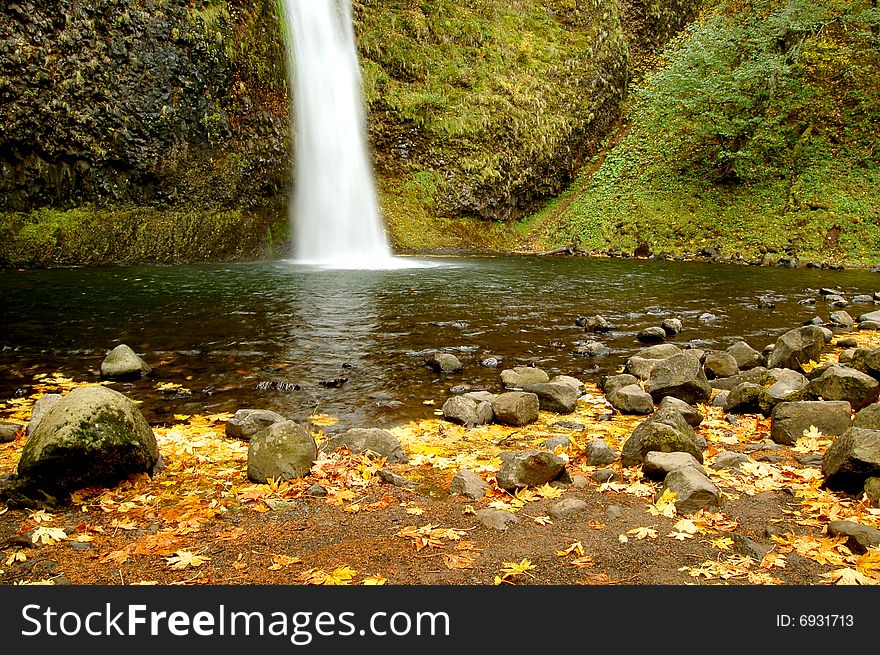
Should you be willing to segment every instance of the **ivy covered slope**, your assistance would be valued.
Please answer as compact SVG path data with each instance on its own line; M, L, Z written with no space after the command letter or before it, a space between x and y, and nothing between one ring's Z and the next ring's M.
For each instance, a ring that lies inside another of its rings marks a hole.
M712 247L725 257L774 262L780 258L874 265L880 260L880 85L880 13L875 0L769 1L716 0L666 51L664 63L633 92L627 124L604 159L595 161L595 175L584 174L561 200L543 214L551 226L546 245L564 245L577 236L583 249L646 252L691 255Z
M289 141L283 48L276 23L274 1L104 0L9 0L0 7L0 264L42 265L226 259L263 253L285 228L284 207L289 180Z

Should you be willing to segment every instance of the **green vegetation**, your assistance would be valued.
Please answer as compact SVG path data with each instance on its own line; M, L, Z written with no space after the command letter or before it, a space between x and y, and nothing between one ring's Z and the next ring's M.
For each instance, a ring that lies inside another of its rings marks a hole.
M880 153L876 147L880 124L880 12L872 2L809 1L729 0L718 3L673 42L665 54L665 65L647 77L633 95L624 136L593 175L585 174L571 191L575 196L550 229L547 245L563 245L578 236L583 249L629 252L646 242L655 253L692 254L710 245L724 254L754 258L766 250L792 253L803 258L876 265L880 244L880 206L875 202L880 184Z

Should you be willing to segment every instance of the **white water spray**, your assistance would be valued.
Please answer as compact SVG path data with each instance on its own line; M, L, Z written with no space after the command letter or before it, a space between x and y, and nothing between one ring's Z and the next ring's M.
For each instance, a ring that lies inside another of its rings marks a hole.
M367 151L361 77L353 30L350 0L283 0L288 39L289 67L295 103L296 153L296 185L292 213L296 261L336 268L379 268L394 267L378 204L371 162Z

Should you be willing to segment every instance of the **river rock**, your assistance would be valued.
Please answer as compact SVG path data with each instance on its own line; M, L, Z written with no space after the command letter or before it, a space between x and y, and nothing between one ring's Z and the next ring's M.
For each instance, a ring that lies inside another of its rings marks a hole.
M122 380L146 376L151 372L151 368L126 344L121 344L109 352L101 364L100 371L102 379L115 380Z
M549 382L549 375L544 371L538 368L521 366L511 369L502 370L501 376L502 382L505 388L512 389L521 389L530 384L539 384Z
M519 522L519 519L511 513L500 509L485 508L476 511L475 515L478 521L485 526L495 530L503 532L508 530L510 526Z
M750 383L742 383L729 392L726 400L725 409L729 414L745 414L760 413L766 416L770 415L772 408L768 402L764 388L758 385Z
M699 360L687 351L673 357L663 360L653 368L649 377L645 384L645 390L651 395L655 402L660 402L665 396L672 396L691 404L709 400L711 393L711 388Z
M587 457L587 462L589 466L594 466L601 467L608 466L617 460L619 453L610 447L604 439L595 439L588 443L585 450Z
M792 445L812 426L816 427L824 436L839 436L845 433L851 426L851 407L849 403L844 401L803 401L801 402L784 402L777 405L773 410L771 417L771 439L778 444Z
M858 323L864 323L868 322L873 323L880 324L880 310L870 312L860 315L858 319Z
M835 342L835 347L841 348L854 349L859 347L859 343L857 337L847 337L839 339Z
M704 469L696 459L688 453L682 452L663 452L653 451L646 454L642 468L644 477L654 480L663 480L670 472L687 467L692 467L704 473Z
M710 467L715 470L733 469L737 470L744 464L750 461L750 459L746 454L727 451L723 451L716 456L714 461Z
M497 398L497 394L494 394L487 391L472 391L462 394L464 398L468 398L475 401L476 403L487 402L491 404Z
M463 368L461 361L454 355L446 353L435 353L425 361L425 362L435 373L453 373L460 372Z
M834 307L845 307L849 306L849 302L846 298L841 295L831 295L824 297L827 303Z
M799 400L803 393L809 386L809 379L796 371L789 369L773 369L767 373L772 379L772 384L768 387L764 389L765 401L771 408L780 402Z
M866 480L864 487L864 493L867 497L868 501L872 507L880 508L880 477L871 477Z
M667 335L666 331L661 327L650 327L642 330L635 336L637 340L643 343L661 343L666 339Z
M853 427L872 430L880 430L880 404L874 403L864 408L856 414L853 424Z
M574 355L590 359L602 357L611 354L611 349L599 342L595 341L590 341L580 345L575 349Z
M726 378L719 378L715 379L710 382L712 388L723 390L730 391L737 386L744 383L750 383L762 386L766 384L772 384L773 380L766 368L760 366L739 373L737 375Z
M289 480L308 476L317 456L317 447L314 437L300 425L293 421L283 421L274 423L253 435L249 443L247 473L250 480L257 483L265 483L272 479Z
M615 409L625 414L651 414L654 410L653 398L647 393L637 384L632 384L627 386L617 389L607 397L608 400Z
M716 351L707 353L704 363L704 368L707 378L711 379L718 378L724 378L736 375L739 371L739 367L737 361L734 356L726 352L719 352Z
M788 368L803 372L802 365L813 361L817 361L826 343L825 331L815 326L807 326L788 331L778 339L767 360L767 368Z
M500 488L512 491L528 487L537 486L556 480L565 474L565 461L558 456L548 451L527 450L516 452L505 452L500 455L502 465L495 478Z
M860 323L859 324L859 330L876 331L880 331L880 322L872 321L865 321Z
M659 409L662 410L670 409L679 413L691 427L697 427L703 422L704 418L703 414L690 404L668 395L660 404Z
M664 320L661 324L661 328L665 331L668 336L675 336L682 332L683 324L681 320L676 318L670 318Z
M565 498L551 506L548 513L555 520L560 521L587 511L588 505L585 501L575 498Z
M664 343L642 348L636 352L635 356L641 357L645 359L666 359L682 353L683 351L680 347L674 344Z
M707 476L698 469L691 467L685 467L673 471L666 476L662 487L658 493L658 498L668 489L676 494L674 503L678 514L690 514L695 513L702 509L715 510L721 505L721 496L719 491Z
M606 333L612 330L613 325L600 315L589 317L581 317L576 320L577 325L584 328L587 333Z
M566 435L559 435L544 440L540 444L541 447L552 452L561 447L566 450L571 444L571 440Z
M606 396L610 395L617 390L630 385L638 384L639 380L637 377L627 374L622 374L618 375L610 376L601 380L600 385Z
M464 469L457 472L452 480L449 491L453 495L460 495L476 501L485 495L485 490L490 487L479 475L467 469Z
M873 304L874 300L873 296L866 294L856 294L852 299L853 304Z
M606 468L604 469L597 469L591 473L591 479L600 484L612 481L618 477L614 470ZM580 476L576 476L574 479L574 484L576 485Z
M0 443L8 443L14 441L21 426L14 423L0 422Z
M625 373L633 376L640 380L647 380L650 376L652 369L663 360L657 359L648 359L637 356L633 356L627 359L624 370Z
M385 483L398 487L415 487L420 486L420 483L408 479L396 473L390 469L380 469L377 473L378 477Z
M500 395L491 405L497 422L508 426L520 427L536 421L539 415L540 401L536 394L524 392L509 392Z
M847 537L845 544L849 550L855 554L863 554L867 552L869 548L876 548L880 547L880 531L872 527L849 521L838 520L829 523L827 532L830 537Z
M136 405L123 394L102 386L90 386L73 389L42 416L23 449L18 466L18 474L34 486L52 491L64 492L91 485L113 485L131 474L145 472L151 473L162 464L155 436Z
M726 352L733 356L740 370L749 370L764 365L765 361L762 354L750 346L744 341L739 341L728 348Z
M841 310L830 313L830 322L835 325L846 329L850 329L854 326L854 321L851 315L847 311Z
M26 429L26 435L31 435L42 419L63 397L59 394L45 394L36 400L31 411L31 417Z
M285 421L285 417L273 411L258 409L242 409L237 411L233 418L226 423L225 429L225 433L227 437L245 440L250 440L253 435L275 423Z
M332 437L321 449L326 452L331 452L343 446L347 447L352 454L359 454L365 452L370 452L385 458L388 464L399 463L407 463L409 459L398 440L388 431L376 428L353 428L344 433Z
M550 383L559 383L566 384L574 388L579 397L586 392L586 388L583 382L580 380L571 376L565 375L558 375L551 379Z
M533 393L538 397L540 410L556 413L565 414L569 414L574 412L577 406L578 394L575 388L568 384L548 382L539 384L528 384L522 390L527 393Z
M810 392L826 400L841 400L848 401L856 411L868 405L877 401L880 396L880 383L872 377L851 368L838 365L832 365L820 376L810 382L809 388Z
M836 438L824 455L822 463L822 472L825 478L825 486L830 489L853 494L861 493L867 478L880 476L880 431L857 428L851 428L841 436Z
M491 403L483 401L479 402L465 396L455 396L450 398L443 404L442 411L445 419L451 422L468 427L473 427L477 425L483 425L491 423L494 418L494 413L492 409Z
M639 425L624 444L621 456L623 467L630 467L642 464L647 453L652 451L669 452L688 452L700 462L704 461L702 452L705 447L705 441L700 439L679 413L671 409L662 411L658 411Z

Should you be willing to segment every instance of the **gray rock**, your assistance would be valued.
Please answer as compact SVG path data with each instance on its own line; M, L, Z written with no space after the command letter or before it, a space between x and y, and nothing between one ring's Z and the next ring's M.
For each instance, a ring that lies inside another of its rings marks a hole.
M860 315L858 319L858 322L863 324L867 322L873 323L880 324L880 310L870 312Z
M859 344L858 339L854 337L847 337L836 340L835 347L842 348L858 348Z
M880 476L880 431L852 428L841 436L836 438L823 456L822 469L826 487L832 490L841 491L855 495L861 492L867 479Z
M880 322L876 321L864 321L859 323L859 330L874 331L880 331Z
M726 411L732 414L740 414L761 413L768 417L772 409L766 402L766 398L763 387L750 383L743 383L731 390L727 397L725 408Z
M849 402L856 411L860 410L868 405L877 401L880 396L880 383L871 376L851 368L838 365L832 365L821 376L812 380L808 389L817 396L829 400L841 400Z
M568 384L548 382L539 384L528 384L522 390L527 393L533 393L538 397L540 410L556 413L569 414L575 411L577 404L578 394L575 388Z
M635 336L637 340L643 343L661 343L666 339L667 335L666 331L661 327L650 327L642 330Z
M560 435L542 441L540 445L541 447L554 452L560 446L567 449L570 446L571 442L568 436Z
M487 402L478 402L465 396L455 396L450 398L443 404L442 411L445 419L451 422L468 427L473 427L477 425L484 425L492 422L494 418L494 412L492 411L491 404Z
M618 452L608 446L604 439L595 439L587 444L585 451L587 456L587 461L588 465L602 467L607 466L616 461L619 456Z
M852 328L854 324L854 321L852 317L849 313L843 310L841 310L830 313L830 322L835 325L848 329Z
M645 385L645 389L658 404L665 396L672 396L691 404L707 401L711 395L711 388L699 360L690 353L684 352L678 355L661 361L652 369L650 376Z
M485 495L485 490L490 487L478 474L466 469L464 469L457 472L452 481L449 490L451 494L464 496L473 500L477 500L481 498Z
M847 348L840 353L838 358L838 362L842 365L848 365L852 366L856 355L857 349L855 348Z
M727 378L719 378L711 381L712 388L730 391L740 384L747 383L756 384L760 386L773 383L773 379L766 368L762 367L756 367Z
M401 463L407 463L409 459L398 440L388 431L375 428L354 428L333 437L321 448L325 452L331 452L343 446L347 447L352 454L372 453L385 458L388 464Z
M861 362L861 367L863 371L876 379L880 380L880 348L866 352L862 349L860 349L861 357L857 356L857 360Z
M712 407L726 408L729 397L730 392L726 390L721 390L716 394L711 403Z
M6 443L14 441L17 433L21 426L19 424L2 422L0 425L0 443Z
M828 526L828 532L829 536L834 537L844 536L848 538L845 544L854 554L863 554L867 552L869 548L875 548L880 547L880 530L864 525L848 521L839 520L831 522Z
M646 359L666 359L680 354L684 351L675 344L664 343L643 348L636 352L636 356Z
M501 454L502 466L496 476L496 480L500 488L510 491L545 484L557 479L565 472L565 460L548 451L527 450L518 452L506 452Z
M693 467L701 472L705 473L703 468L700 464L691 454L683 452L663 452L653 451L646 454L643 464L643 475L648 478L654 480L662 480L671 472L682 468Z
M495 368L500 365L500 360L495 357L489 357L481 360L481 365L488 368Z
M122 344L110 351L102 362L100 368L101 379L120 380L142 377L149 374L151 369L129 346Z
M692 514L702 509L715 510L721 505L721 496L719 491L706 475L692 467L685 467L671 472L666 477L662 487L658 494L658 498L668 489L676 494L674 503L678 514Z
M227 437L245 440L250 440L253 435L275 423L287 420L283 416L275 412L269 410L255 409L243 409L237 411L233 418L226 423L225 429L225 433Z
M577 325L584 328L586 332L592 332L605 333L611 331L613 325L600 315L595 315L597 316L579 318L576 322Z
M763 355L743 341L739 341L728 348L726 352L734 357L739 369L744 370L749 370L764 365L765 361Z
M558 375L551 379L550 383L559 383L566 384L574 388L579 397L585 393L586 389L584 383L580 380L571 376L565 375Z
M788 368L803 372L802 365L813 361L817 361L826 342L825 332L817 326L807 326L788 331L778 339L767 360L767 368Z
M716 456L715 460L711 466L712 469L716 470L733 469L738 470L742 464L746 463L751 460L747 455L740 453L725 451L723 451Z
M656 359L648 359L637 356L633 356L627 359L624 370L625 373L633 376L640 380L647 380L655 366L664 360Z
M377 472L379 478L384 482L399 487L414 487L419 486L419 483L408 479L400 475L389 469L382 469Z
M554 519L560 521L587 511L588 505L585 501L575 498L565 498L551 506L548 513Z
M606 396L610 395L617 390L634 384L638 384L639 380L637 377L627 374L621 374L607 377L602 380L600 385Z
M863 489L871 506L876 508L880 508L880 477L870 477L865 482Z
M662 410L670 409L675 411L682 415L686 422L693 427L697 427L703 422L704 418L703 414L698 411L695 407L677 398L668 395L660 404L659 409Z
M55 492L65 492L91 485L112 485L135 473L152 472L162 465L155 436L136 405L122 394L103 386L89 386L74 389L42 415L22 451L18 465L18 474L33 486Z
M553 424L553 428L557 428L577 432L582 432L586 429L584 425L579 423L568 421L558 421Z
M805 466L817 468L821 468L823 456L817 453L808 455L796 457L796 461Z
M864 408L856 415L853 423L853 427L874 430L880 430L880 404L874 403Z
M642 464L647 453L652 451L669 452L688 452L700 462L704 459L702 453L705 447L705 441L700 439L679 413L671 409L658 411L639 425L625 443L621 455L622 463L625 468Z
M583 476L574 476L572 480L572 484L575 489L581 489L585 488L589 485L589 481Z
M521 389L530 384L537 384L549 382L549 375L544 371L537 368L520 366L502 371L501 376L502 382L505 388L512 389Z
M849 403L844 401L804 401L800 402L784 402L777 405L774 409L771 416L771 439L777 443L787 445L794 445L804 432L814 426L826 436L839 436L846 432L851 426L851 407Z
M865 294L857 294L852 299L852 304L873 304L874 300L873 296Z
M519 523L519 519L511 513L502 510L486 508L476 511L476 518L485 526L492 529L503 532L508 530L510 526Z
M682 320L675 318L665 319L661 324L661 328L665 331L668 336L675 336L679 334L683 328Z
M734 356L729 353L713 351L708 353L705 358L704 367L706 375L709 379L730 377L738 374L739 368L737 361Z
M312 497L327 497L328 493L326 488L319 484L315 483L306 490L306 495Z
M273 424L252 436L249 444L247 473L250 480L259 483L265 483L272 479L289 480L308 476L317 456L317 448L314 437L300 425L293 421L283 421Z
M760 563L770 550L772 550L772 546L759 543L748 537L738 534L732 534L734 552L740 555L751 558Z
M606 469L599 469L595 471L591 474L591 478L597 483L602 484L614 480L617 476L615 472L611 469L604 468ZM574 479L577 480L577 477Z
M625 414L651 414L654 410L653 398L647 393L637 384L632 384L616 390L606 398L615 409Z
M780 402L800 400L809 385L809 379L803 375L791 369L774 369L768 372L773 381L771 385L764 390L764 402L771 408Z
M540 402L538 396L532 393L520 392L509 392L500 395L491 405L497 422L508 426L520 427L536 421L539 415Z
M693 355L702 362L705 359L706 353L705 349L703 349L689 345L686 351Z
M609 355L612 351L606 346L600 342L596 341L590 341L580 345L575 350L574 354L578 356L590 359L602 357Z
M618 505L609 505L606 509L606 515L609 520L613 521L621 518L624 516L625 512L624 508Z
M31 412L31 418L26 429L26 433L29 437L39 424L42 419L63 397L59 394L45 394L36 400Z
M482 402L487 402L491 404L497 398L497 394L494 394L487 391L473 391L462 394L463 397L473 400L478 404Z
M459 359L454 355L446 353L435 353L424 362L436 373L454 373L459 372L464 368Z

